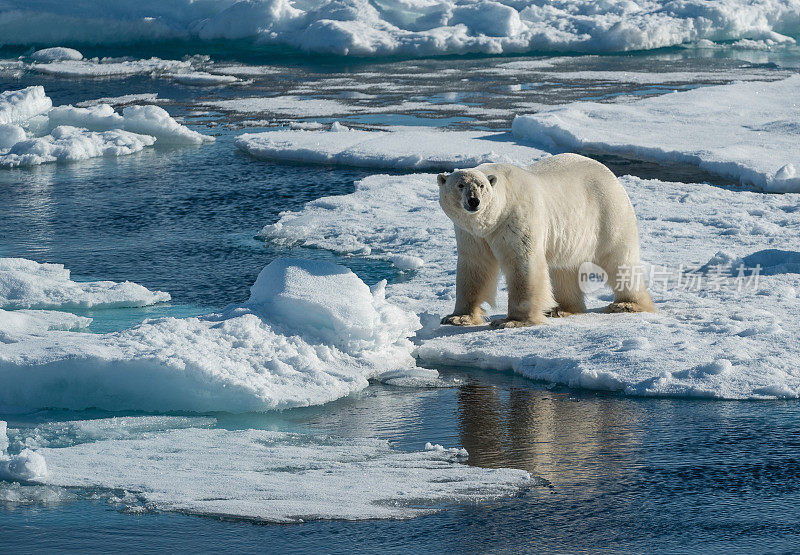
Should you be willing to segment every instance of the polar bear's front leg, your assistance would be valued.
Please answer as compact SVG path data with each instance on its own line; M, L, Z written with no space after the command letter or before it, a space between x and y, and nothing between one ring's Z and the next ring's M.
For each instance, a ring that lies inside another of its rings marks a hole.
M454 313L449 315L442 319L441 323L445 324L465 326L485 324L484 313L481 307L483 302L494 303L495 296L499 274L499 266L498 262L485 240L474 236L456 227L456 235L458 250L458 257L456 283L456 303Z
M555 304L553 298L547 262L542 249L536 249L534 255L512 258L503 266L509 295L507 318L491 321L492 328L506 328L523 327L545 323L544 312Z

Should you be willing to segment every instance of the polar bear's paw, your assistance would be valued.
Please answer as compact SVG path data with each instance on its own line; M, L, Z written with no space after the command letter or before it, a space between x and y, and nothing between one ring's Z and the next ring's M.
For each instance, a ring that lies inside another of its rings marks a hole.
M610 313L624 313L647 312L653 311L652 307L642 304L643 303L624 301L626 302L613 302L605 308L605 312Z
M545 323L543 319L537 320L520 320L506 318L490 321L491 328L498 329L514 328L527 327Z
M568 311L558 306L557 306L545 312L545 316L555 318L561 318L569 316L576 314L575 312Z
M441 320L441 324L447 325L466 326L476 326L485 324L485 321L483 317L479 315L464 314L464 315L451 314L445 317Z

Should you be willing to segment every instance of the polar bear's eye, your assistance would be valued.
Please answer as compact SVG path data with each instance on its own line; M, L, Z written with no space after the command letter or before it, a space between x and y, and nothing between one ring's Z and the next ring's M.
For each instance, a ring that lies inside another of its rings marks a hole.
M464 188L464 184L463 183L459 183L458 186L459 189L463 189Z

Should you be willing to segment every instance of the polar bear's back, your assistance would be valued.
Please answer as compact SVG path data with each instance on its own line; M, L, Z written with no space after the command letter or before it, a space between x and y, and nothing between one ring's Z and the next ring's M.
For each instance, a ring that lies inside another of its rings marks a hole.
M559 154L544 159L526 168L503 164L488 164L484 171L490 170L503 174L511 188L508 192L507 200L519 207L527 206L536 219L540 218L546 222L548 252L554 254L551 262L557 265L573 263L572 258L588 260L606 257L605 248L617 249L619 245L627 245L631 251L630 255L638 258L638 228L633 208L627 193L613 173L602 163L577 154Z

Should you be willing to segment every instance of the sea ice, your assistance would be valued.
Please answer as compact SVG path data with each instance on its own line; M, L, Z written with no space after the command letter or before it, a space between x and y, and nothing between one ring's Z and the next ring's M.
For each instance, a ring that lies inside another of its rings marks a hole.
M127 105L118 113L108 104L91 105L87 107L61 106L53 108L51 100L40 85L24 89L0 93L0 167L30 166L50 162L85 160L92 157L125 155L140 151L156 142L171 144L200 144L213 142L214 138L194 131L178 123L162 107L150 105Z
M371 289L349 270L330 263L295 260L275 260L261 272L246 303L230 306L220 313L195 318L150 320L123 331L101 335L61 331L22 337L0 349L0 406L14 408L60 407L74 409L94 407L110 410L260 411L325 403L365 388L371 378L397 379L406 369L418 385L421 372L434 384L439 373L415 368L409 337L420 326L417 317L385 301L382 282Z
M800 130L800 104L787 101L800 95L800 74L780 81L741 83L708 87L623 103L579 102L543 110L535 114L516 116L512 128L515 136L549 150L583 149L635 158L695 165L705 170L755 186L766 192L800 192L800 158L797 147Z
M0 421L0 481L20 481L24 482L44 479L48 473L46 462L42 455L27 448L23 449L19 454L9 455L5 452L8 448L9 444L7 433L7 423L4 421Z
M283 116L298 117L322 117L342 115L367 111L367 108L344 104L335 100L325 99L307 98L291 95L282 96L237 98L225 100L216 100L204 101L202 105L225 111L249 114L254 113L270 113Z
M69 126L57 126L49 135L18 141L4 152L0 153L0 167L8 168L30 166L59 161L64 162L78 161L101 156L121 156L141 151L144 147L152 145L155 141L154 137L118 130L113 130L102 132L88 132L83 129Z
M7 309L32 308L43 309L99 308L116 307L140 307L171 300L169 293L158 291L151 291L141 285L127 281L122 283L107 281L75 282L70 277L70 271L60 264L41 263L21 258L0 258L0 308Z
M30 57L37 62L53 62L69 60L82 60L83 56L82 53L75 49L64 47L52 47L35 51Z
M21 90L0 92L0 123L5 124L20 124L33 117L47 112L52 106L52 102L50 98L46 96L43 86L33 86Z
M165 60L157 58L129 60L101 59L81 60L70 59L32 64L31 69L42 73L59 76L75 78L84 77L101 77L105 78L126 77L133 75L160 75L171 72L191 70L192 66L191 61L181 60Z
M534 483L526 471L507 469L484 469L460 464L464 450L434 448L417 452L402 452L392 449L384 439L348 439L271 431L188 428L144 434L133 438L100 440L67 447L41 449L49 468L49 475L41 482L58 486L127 491L129 495L118 500L123 506L276 522L299 522L318 519L358 520L380 518L406 519L435 512L449 505L481 502L515 494Z
M796 372L800 351L796 338L800 332L800 265L800 194L772 195L723 189L708 185L673 183L624 176L621 180L631 196L639 221L643 255L658 313L609 315L596 312L560 319L549 319L546 325L516 330L440 327L437 320L454 308L456 255L452 224L439 208L435 175L375 176L357 182L354 194L317 199L298 212L284 213L277 223L266 226L260 235L281 245L300 244L352 255L387 258L396 253L421 258L424 262L409 279L389 285L386 296L394 303L420 315L425 326L415 337L417 359L423 366L456 365L514 371L535 379L577 387L623 391L632 395L693 396L737 399L751 398L797 397L800 393L800 377ZM610 301L610 291L602 288L589 296L589 308L596 311ZM495 314L505 311L506 294L501 290ZM742 280L738 280L737 267L740 260L748 266ZM752 271L759 263L762 276L752 279ZM396 202L401 190L403 202Z
M333 124L331 131L283 130L241 135L235 141L236 146L257 158L295 161L299 162L410 170L451 170L457 167L470 167L486 162L504 162L529 165L547 154L535 148L515 144L506 133L479 131L441 131L437 129L413 127L392 127L385 131L368 131L352 130Z
M175 73L171 73L164 75L174 80L185 85L205 86L226 85L224 84L240 83L241 79L233 75L216 74L200 71L192 71L194 72Z
M143 102L154 103L158 102L158 93L143 93L139 94L131 94L113 97L103 97L95 99L82 101L74 105L78 107L83 108L105 104L112 106L123 106Z
M151 105L133 105L124 107L120 116L111 106L104 104L83 108L74 107L69 105L56 107L49 112L50 126L71 125L92 131L107 131L123 129L128 132L150 137L164 144L200 144L213 142L214 138L189 129L175 121L162 107Z
M644 50L702 41L736 41L742 47L795 43L800 8L794 0L687 0L679 2L664 0L611 0L599 3L576 0L556 0L548 2L521 2L517 0L417 0L398 3L367 2L363 0L324 0L317 2L294 2L270 0L177 0L166 4L159 0L145 0L112 7L101 0L92 0L66 5L58 0L7 0L0 15L0 34L5 44L31 45L152 43L159 41L253 41L327 54L362 56L424 56L473 53L497 54L539 51L577 51L584 52Z
M0 309L0 344L9 344L25 338L31 335L41 335L54 330L76 330L83 329L89 326L92 319L71 314L66 312L47 310L17 310L11 311Z

